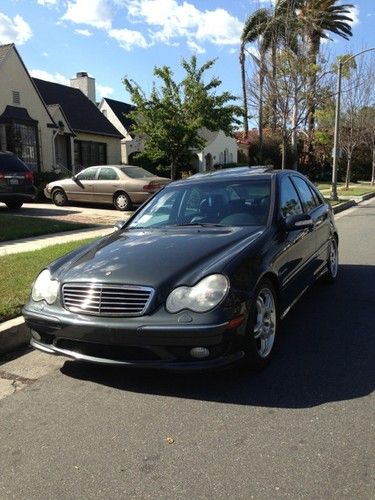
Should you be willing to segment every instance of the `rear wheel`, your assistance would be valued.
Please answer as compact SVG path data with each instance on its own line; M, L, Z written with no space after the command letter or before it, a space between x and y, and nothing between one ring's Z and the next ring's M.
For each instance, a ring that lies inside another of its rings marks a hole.
M63 206L67 205L68 201L67 197L65 193L62 189L58 188L59 189L55 189L52 193L52 199L53 203L57 206Z
M116 209L122 211L128 211L132 210L132 204L130 198L127 193L123 192L118 192L120 193L116 193L113 199L113 203Z
M329 250L329 254L327 262L327 271L324 276L326 281L332 284L336 279L338 272L338 265L339 261L338 252L338 246L336 238L333 238L330 243Z
M14 200L10 200L6 202L6 206L10 209L20 209L23 204L23 202L21 201Z
M278 322L278 310L277 295L274 287L272 283L269 279L263 279L257 287L250 310L247 328L247 336L245 342L245 357L244 362L248 368L258 370L264 368L270 361L274 352L277 338Z

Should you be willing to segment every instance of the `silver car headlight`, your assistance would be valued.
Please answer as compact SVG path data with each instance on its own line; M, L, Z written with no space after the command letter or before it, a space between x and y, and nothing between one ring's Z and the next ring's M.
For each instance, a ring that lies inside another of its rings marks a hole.
M188 309L195 312L206 312L217 306L225 297L229 289L229 281L227 277L221 274L213 274L204 278L192 287L182 286L175 289L169 294L166 303L166 308L168 312L175 313L184 309Z
M45 300L48 304L52 304L56 300L59 288L59 281L51 279L51 275L49 270L45 269L40 273L35 282L32 289L32 300L37 301Z

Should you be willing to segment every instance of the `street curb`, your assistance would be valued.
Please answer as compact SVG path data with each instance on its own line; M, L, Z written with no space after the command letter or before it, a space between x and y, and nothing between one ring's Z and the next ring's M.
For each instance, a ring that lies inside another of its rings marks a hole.
M0 355L6 354L11 352L21 347L28 345L30 341L31 337L28 327L26 325L22 316L18 317L0 324Z
M31 338L29 330L24 321L23 317L21 316L0 324L0 355L8 353L13 351L28 344ZM373 193L369 193L361 197L361 201L349 200L344 202L334 207L333 208L334 213L339 213L354 206L361 202L375 197L375 192Z

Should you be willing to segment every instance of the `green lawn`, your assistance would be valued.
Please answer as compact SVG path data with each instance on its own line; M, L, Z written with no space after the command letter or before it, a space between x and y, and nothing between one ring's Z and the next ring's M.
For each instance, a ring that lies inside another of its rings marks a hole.
M88 228L95 227L91 224L85 224L38 218L21 216L7 215L0 214L0 242L42 235Z
M85 244L90 243L93 239L88 239L51 246L43 249L0 257L0 267L1 271L0 288L0 322L19 316L23 305L26 301L30 293L31 285L41 270L52 261L69 252Z
M370 184L366 183L350 184L350 188L347 190L344 189L344 183L338 183L337 188L338 186L338 194L342 196L361 196L368 193L375 192L375 186L371 186ZM317 186L320 191L331 190L331 183L319 183Z

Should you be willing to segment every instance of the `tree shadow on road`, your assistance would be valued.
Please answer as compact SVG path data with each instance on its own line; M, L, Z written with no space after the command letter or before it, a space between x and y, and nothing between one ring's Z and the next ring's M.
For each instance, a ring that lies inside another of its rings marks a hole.
M112 368L67 361L61 370L65 375L78 379L90 381L126 391L183 398L245 405L284 408L303 408L316 406L329 402L359 398L370 394L374 390L375 328L375 266L342 265L335 285L317 283L300 301L282 323L280 345L272 364L261 373L245 373L238 370L194 373L176 373L157 371Z

